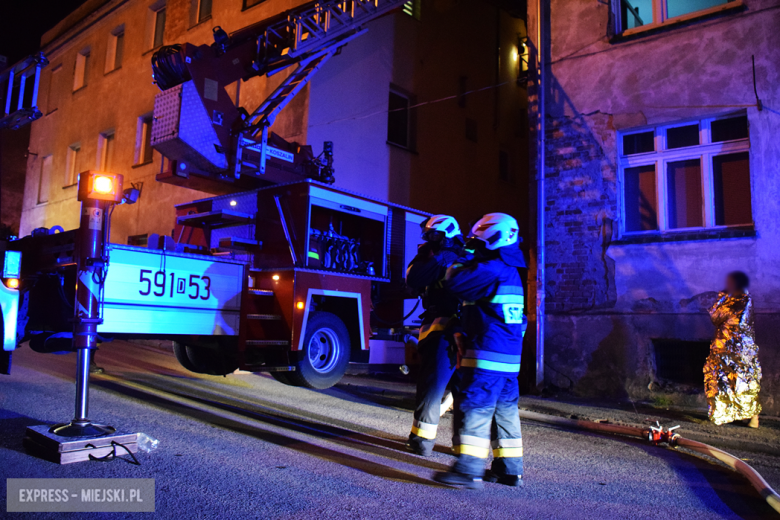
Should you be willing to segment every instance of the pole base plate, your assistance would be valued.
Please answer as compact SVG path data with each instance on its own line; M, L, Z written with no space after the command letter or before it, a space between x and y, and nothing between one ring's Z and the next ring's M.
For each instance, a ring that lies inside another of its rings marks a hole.
M29 453L44 459L60 464L66 464L90 460L90 455L94 458L100 458L116 451L117 456L121 456L125 453L123 448L115 445L119 443L132 453L137 453L137 433L117 432L113 427L88 423L89 427L79 426L82 432L88 432L86 436L64 436L54 432L66 428L65 432L70 433L76 432L79 428L72 428L72 423L61 425L38 425L27 427L23 444ZM95 431L102 431L98 436L94 435Z

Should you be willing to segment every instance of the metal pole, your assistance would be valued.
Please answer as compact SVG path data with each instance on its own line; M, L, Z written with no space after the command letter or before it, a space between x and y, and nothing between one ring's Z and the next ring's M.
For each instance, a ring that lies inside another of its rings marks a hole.
M545 63L544 59L545 49L543 26L543 0L537 0L537 51L538 125L537 141L538 145L536 174L537 178L537 229L536 296L536 386L540 387L544 382L545 289L545 119L546 115L545 106Z
M63 437L92 437L101 436L116 431L112 427L94 424L88 418L89 396L89 371L91 352L96 349L97 337L97 327L100 322L100 305L102 280L104 276L103 243L104 229L106 222L105 209L107 205L106 201L86 199L82 201L81 221L77 238L76 252L78 260L78 272L74 321L73 344L78 351L74 418L70 423L53 427L51 432Z

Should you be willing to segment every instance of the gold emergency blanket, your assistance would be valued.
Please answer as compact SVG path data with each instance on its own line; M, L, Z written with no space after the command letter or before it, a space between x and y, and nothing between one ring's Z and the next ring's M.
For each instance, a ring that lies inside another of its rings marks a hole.
M726 293L719 293L717 302L708 310L716 330L715 337L711 344L710 352L704 367L705 390L708 403L710 420L718 425L742 419L748 419L762 412L758 397L760 388L761 370L758 358L758 347L755 342L753 308L749 294L731 296Z

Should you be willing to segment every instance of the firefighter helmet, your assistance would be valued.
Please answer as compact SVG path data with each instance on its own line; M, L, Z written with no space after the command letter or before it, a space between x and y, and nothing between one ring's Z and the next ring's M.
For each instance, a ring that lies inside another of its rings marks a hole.
M458 223L453 216L439 214L430 217L425 223L423 228L422 237L427 240L429 240L431 232L437 232L442 233L443 237L450 239L454 238L462 234Z
M489 213L480 218L473 226L467 239L475 239L484 242L486 250L495 250L499 248L515 244L518 242L518 222L512 217L503 213Z

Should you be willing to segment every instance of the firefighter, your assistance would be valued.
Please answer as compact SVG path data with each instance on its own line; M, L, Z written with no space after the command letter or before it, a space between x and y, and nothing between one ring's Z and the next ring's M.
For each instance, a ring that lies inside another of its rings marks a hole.
M447 267L455 262L463 253L463 238L457 221L449 215L434 215L422 224L422 237L425 241L408 267L406 277L407 286L422 296L422 303L425 310L418 340L418 350L421 360L420 375L417 386L414 420L407 446L411 452L424 456L430 456L435 445L436 431L443 408L442 399L455 370L456 354L451 335L446 331L457 316L459 301L442 286Z
M474 251L473 259L456 262L447 271L444 286L463 301L460 318L464 336L458 336L460 391L456 399L455 436L452 446L459 458L449 472L437 473L434 478L443 483L475 489L482 489L483 479L515 487L522 486L523 461L522 439L518 409L518 383L523 337L527 324L525 314L521 270L526 268L522 252L519 248L518 225L513 217L500 213L492 213L484 216L474 224L466 241L466 248ZM485 467L491 446L493 455L491 471L485 477Z

